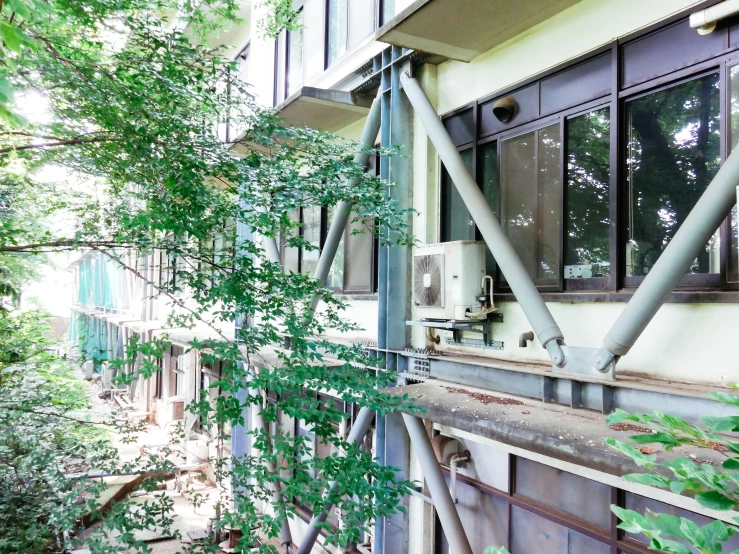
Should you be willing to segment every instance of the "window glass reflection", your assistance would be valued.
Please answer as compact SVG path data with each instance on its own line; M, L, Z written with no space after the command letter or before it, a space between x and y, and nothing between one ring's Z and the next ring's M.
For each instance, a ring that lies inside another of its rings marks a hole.
M348 25L347 16L348 0L329 0L328 29L328 59L327 61L329 66L346 52Z
M559 240L561 225L560 211L561 153L560 129L559 122L546 127L508 139L501 144L502 222L505 232L530 275L539 281L549 281L558 279L560 253Z
M474 228L471 216L448 173L442 167L441 196L441 238L442 242L461 240L470 240L474 238L472 234ZM470 149L460 154L467 168L472 172L473 151Z
M610 168L610 132L609 109L605 108L570 119L567 123L567 161L566 222L564 264L564 279L578 279L609 276L610 272L610 207L609 190Z
M692 81L633 100L626 105L627 127L627 162L626 171L628 200L627 211L626 276L642 276L648 273L719 169L720 163L720 97L718 73ZM718 273L720 261L720 241L718 230L690 267L687 273Z

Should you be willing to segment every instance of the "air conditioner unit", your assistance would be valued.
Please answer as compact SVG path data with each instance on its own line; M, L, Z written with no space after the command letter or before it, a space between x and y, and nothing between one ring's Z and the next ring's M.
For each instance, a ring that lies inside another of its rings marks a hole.
M185 420L185 403L184 399L177 397L169 399L169 403L171 408L171 419L174 421Z
M469 313L479 312L481 307L477 299L481 292L481 283L485 275L485 246L483 242L467 241L455 241L438 244L433 244L416 247L413 257L413 299L420 319L448 321L453 320L466 320Z

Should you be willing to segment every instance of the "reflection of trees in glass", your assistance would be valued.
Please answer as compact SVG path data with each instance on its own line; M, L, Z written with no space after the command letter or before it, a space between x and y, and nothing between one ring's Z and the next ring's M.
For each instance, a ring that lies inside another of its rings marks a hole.
M292 31L288 31L287 38L288 47L287 74L287 94L288 96L302 86L303 68L303 30L302 27ZM303 19L302 9L298 19L298 24L302 25Z
M588 113L569 120L567 128L567 154L568 158L565 248L565 278L594 277L608 276L610 272L609 260L610 224L609 188L610 168L610 131L609 108ZM566 266L580 266L573 269Z
M626 106L628 126L627 161L627 181L629 186L628 219L629 242L626 247L627 275L644 275L649 271L716 173L720 164L720 125L719 75L714 74L630 101ZM706 273L718 271L718 235L709 243L690 268L689 273Z
M471 216L448 173L442 167L441 196L441 238L442 242L472 239ZM460 154L467 168L474 174L472 166L473 156L473 150L469 149Z
M343 55L346 51L348 24L347 18L348 0L329 0L328 43L328 64L330 65L337 59Z
M731 67L730 78L730 149L733 149L739 142L739 65ZM731 215L731 222L729 252L730 252L727 276L730 281L739 281L739 224L737 214L737 206L733 207Z

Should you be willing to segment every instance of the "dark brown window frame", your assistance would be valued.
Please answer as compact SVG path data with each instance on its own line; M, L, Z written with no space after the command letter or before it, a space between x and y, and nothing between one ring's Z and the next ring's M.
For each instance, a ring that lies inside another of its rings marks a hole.
M643 277L625 277L624 242L624 150L624 104L634 98L698 78L704 74L718 71L720 78L720 92L721 164L726 160L729 137L729 72L731 67L739 63L739 41L732 47L729 38L739 34L739 26L735 21L725 28L726 44L722 51L706 59L685 64L663 74L625 88L621 86L624 48L649 35L687 22L687 15L697 9L715 4L716 0L711 0L651 26L503 90L487 96L445 114L442 118L444 122L469 110L473 111L474 133L471 139L456 144L459 152L473 148L473 163L479 184L482 170L477 151L479 147L493 141L497 141L498 154L498 174L500 178L500 144L507 138L560 120L563 162L561 186L566 188L566 120L606 106L610 109L610 149L611 153L610 202L611 237L610 251L611 273L609 277L578 281L561 279L562 287L538 287L547 301L589 302L596 301L628 301ZM497 132L482 135L480 107L494 99L513 94L533 85L540 85L544 80L605 55L609 55L611 66L611 89L603 95L551 114L542 115ZM730 281L727 271L730 249L739 245L730 243L730 215L721 225L720 274L687 274L667 301L672 302L739 302L739 283ZM511 290L504 285L496 267L496 292L501 293L501 300L514 300ZM442 220L439 213L438 235L441 239ZM566 204L564 190L562 194L563 217ZM560 276L564 275L560 256ZM560 238L564 243L564 224ZM476 230L476 238L480 241L481 237ZM439 186L439 203L442 200Z

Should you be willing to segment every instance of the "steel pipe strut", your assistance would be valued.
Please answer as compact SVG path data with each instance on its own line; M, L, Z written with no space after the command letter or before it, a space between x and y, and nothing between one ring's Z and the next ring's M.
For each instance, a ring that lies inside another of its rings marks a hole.
M433 502L451 551L455 554L472 554L472 550L447 484L435 455L425 427L422 420L407 414L402 414L407 429L418 459Z
M713 234L727 216L736 202L736 187L739 183L739 148L736 148L730 155L700 198L634 294L607 334L603 342L603 347L596 357L596 367L607 364L615 358L627 354L665 300L675 287Z
M481 190L465 165L463 160L419 83L407 74L402 74L401 82L407 96L424 126L459 194L511 288L540 342L545 347L552 341L556 341L549 350L550 356L560 356L559 366L563 359L561 351L556 344L564 340L564 336L544 302L529 274L505 234Z
M349 220L352 207L350 202L340 201L336 208L333 219L325 240L314 275L315 279L325 286L328 275L344 231ZM353 162L366 168L369 160L369 150L373 148L380 130L381 122L381 89L372 103L357 149ZM325 510L312 518L308 529L301 543L297 554L307 554L311 551L320 532L319 524L324 523L333 505L328 504ZM375 412L363 406L359 412L347 440L348 444L354 444L363 438L367 432ZM310 320L315 313L320 299L316 295L312 301L309 314L306 319ZM324 497L328 498L329 493L337 487L337 483L331 482ZM348 181L347 186L352 187L359 181L358 177Z
M325 522L329 511L333 508L333 504L328 503L323 511L317 515L314 515L298 550L297 554L309 554L311 551L320 532L319 524ZM367 433L375 412L363 406L359 412L347 439L347 444L357 444ZM329 485L327 490L323 498L328 499L330 493L336 489L338 485L334 480Z
M325 287L328 275L350 216L352 206L350 202L340 201L336 207L331 225L328 231L313 277ZM379 90L377 95L372 104L358 145L359 147L354 157L354 163L366 169L369 159L369 151L373 148L378 136L381 124L381 94ZM317 296L312 300L311 315L315 313L319 300ZM348 188L354 187L360 178L353 178L346 183Z

